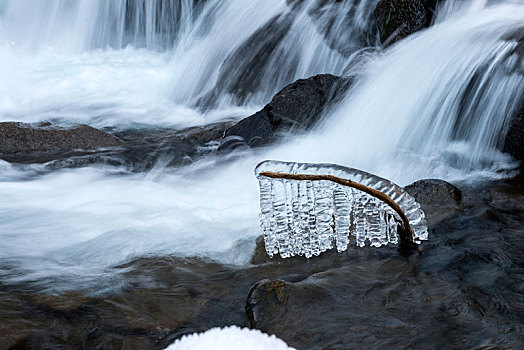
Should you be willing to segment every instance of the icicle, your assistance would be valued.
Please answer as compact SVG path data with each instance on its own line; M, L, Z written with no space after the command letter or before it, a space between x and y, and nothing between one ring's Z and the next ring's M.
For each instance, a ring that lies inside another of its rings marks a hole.
M297 255L315 256L336 246L338 251L345 251L350 243L350 236L354 237L356 246L363 247L367 244L378 247L389 244L397 244L400 239L397 228L399 224L412 230L410 238L416 243L427 238L427 229L424 213L414 199L401 188L387 180L358 170L334 165L290 163L267 161L259 165L256 170L260 183L261 224L266 242L266 250L270 256L279 253L284 258ZM335 178L346 179L354 182L334 180ZM358 180L362 184L354 184ZM283 177L278 174L288 175Z
M351 189L338 188L334 190L333 199L335 211L334 216L336 236L336 242L337 250L340 252L347 250L349 242L349 238L351 218L351 214L353 203L353 195Z
M334 237L333 232L333 188L332 184L326 181L314 182L314 188L316 196L316 206L315 208L318 238L319 250L321 252L327 251L333 247L333 241Z

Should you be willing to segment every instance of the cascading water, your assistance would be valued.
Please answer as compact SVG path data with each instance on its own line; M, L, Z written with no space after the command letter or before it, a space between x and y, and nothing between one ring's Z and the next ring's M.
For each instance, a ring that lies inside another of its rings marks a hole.
M0 161L0 271L5 281L44 280L49 276L71 276L66 285L94 276L98 278L106 268L139 256L170 254L182 256L201 255L232 263L246 263L255 237L259 235L257 183L252 174L254 166L263 159L338 163L372 172L402 184L425 177L452 179L498 175L493 171L508 166L507 159L495 150L513 109L523 93L522 58L515 56L516 41L511 36L523 28L524 5L506 4L454 16L369 58L361 75L344 101L326 118L326 122L306 138L292 138L285 144L246 154L242 158L219 166L211 158L183 168L169 169L160 164L150 173L131 174L119 168L95 167L62 170L39 176L37 166L19 167ZM49 20L52 26L42 33L26 35L27 39L42 44L36 53L14 43L0 47L2 81L0 85L0 119L88 121L95 125L121 127L131 122L158 125L179 123L184 113L188 124L202 124L213 120L187 108L199 103L215 106L222 116L232 112L234 104L266 103L271 93L295 78L322 72L341 73L350 62L350 53L375 41L373 30L361 24L369 20L375 1L294 2L290 1L206 1L190 26L162 43L176 37L172 50L155 51L159 46L143 30L122 32L96 28L105 34L85 34L81 52L71 53L55 42L57 28L79 22L75 19ZM23 33L9 21L22 1L8 1L4 8L1 33L12 40ZM343 46L332 40L343 31L348 22L360 39ZM64 10L87 15L79 10L81 4L108 3L93 1L49 1ZM353 10L343 15L334 10L343 3ZM147 48L115 49L130 43ZM250 84L236 85L244 75ZM271 32L267 43L259 33ZM325 26L329 19L340 26ZM255 75L246 74L247 69L254 69Z
M8 0L3 2L4 11L3 22L4 28L12 42L18 45L25 45L33 48L44 47L49 45L72 51L81 51L96 48L122 48L128 45L152 48L161 48L172 44L179 35L190 28L195 8L194 0L78 0L74 1L62 0L33 1L28 0Z
M342 74L352 52L377 42L370 16L377 0L353 0L317 2L288 2L280 0L246 2L241 0L220 1L160 0L75 1L53 0L36 2L5 0L3 14L0 20L0 37L4 42L0 57L5 64L0 69L5 85L0 85L0 119L29 121L52 120L63 122L84 122L100 127L136 123L154 125L199 125L226 118L233 119L250 114L268 101L275 92L294 80L320 73ZM203 115L197 110L208 110Z
M377 37L371 20L373 9L378 0L311 1L307 2L274 0L263 2L246 2L241 0L221 1L217 0L209 4L192 31L175 51L174 73L171 83L174 87L172 95L177 102L201 107L234 104L265 103L282 87L298 79L320 73L342 74L349 61L350 54L364 47L377 44Z
M523 58L518 52L519 43L514 35L522 29L522 6L498 6L473 12L461 18L440 24L392 48L366 65L366 74L356 85L346 100L337 107L318 133L308 137L302 146L304 154L315 154L314 161L350 164L366 169L372 166L374 172L403 177L407 166L416 172L423 168L426 177L428 169L439 169L433 176L453 178L452 173L439 175L438 171L480 171L507 167L507 158L495 150L502 148L503 139L509 120L522 105L524 94L524 75ZM398 166L399 158L404 158L403 167Z

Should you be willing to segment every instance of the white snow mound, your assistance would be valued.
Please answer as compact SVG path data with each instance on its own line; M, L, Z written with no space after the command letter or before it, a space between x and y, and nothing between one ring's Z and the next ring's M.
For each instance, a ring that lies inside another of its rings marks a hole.
M273 335L267 335L257 330L253 330L245 328L240 328L236 326L232 326L224 328L214 328L202 333L196 333L184 336L176 341L164 350L190 350L207 349L222 350L239 349L262 350L270 349L273 350L295 350L289 346L282 340Z

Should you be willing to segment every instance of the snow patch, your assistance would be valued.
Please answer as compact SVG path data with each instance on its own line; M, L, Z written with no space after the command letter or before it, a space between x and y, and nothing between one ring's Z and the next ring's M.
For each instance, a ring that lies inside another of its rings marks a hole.
M184 336L168 347L166 350L190 350L207 349L222 350L237 349L264 350L268 349L277 350L287 350L292 349L282 340L273 335L270 336L259 331L235 326L231 326L224 328L214 328L202 333L196 333Z

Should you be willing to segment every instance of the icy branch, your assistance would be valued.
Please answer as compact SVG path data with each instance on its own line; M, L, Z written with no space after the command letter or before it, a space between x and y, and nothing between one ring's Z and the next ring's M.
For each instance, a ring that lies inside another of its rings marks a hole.
M427 228L424 214L417 202L400 187L387 180L359 170L328 164L308 164L267 161L257 165L256 174L260 183L261 223L265 236L266 250L271 257L278 252L284 258L297 255L304 255L308 257L319 254L336 246L338 251L345 251L353 238L357 246L362 247L368 243L372 246L378 247L391 243L397 244L399 240L418 243L427 239ZM398 225L403 226L401 230L397 230Z

